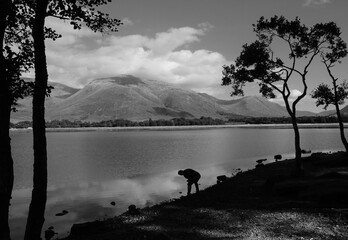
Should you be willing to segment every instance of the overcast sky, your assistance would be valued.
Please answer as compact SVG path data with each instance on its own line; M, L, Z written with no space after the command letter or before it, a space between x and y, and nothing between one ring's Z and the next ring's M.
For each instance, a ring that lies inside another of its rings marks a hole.
M119 28L119 32L105 36L94 33L86 29L75 31L67 24L61 21L52 19L47 19L47 25L54 27L64 37L54 42L47 40L47 51L49 75L51 81L61 82L74 87L82 87L95 78L114 76L121 74L130 74L140 77L164 81L199 92L204 92L222 99L229 99L230 88L221 86L222 66L233 62L239 54L243 44L257 40L251 26L262 16L269 18L275 15L282 15L291 20L298 16L304 24L310 26L316 23L334 21L341 28L343 39L348 43L348 0L342 0L168 0L115 0L102 9L113 17L123 19L124 25ZM318 63L311 68L311 73L308 80L310 92L319 83L328 81L327 74ZM323 109L315 107L314 101L307 96L300 105L300 109L305 109L317 112ZM348 61L346 60L334 70L337 77L344 79L348 78L347 65ZM258 86L252 85L247 87L246 95L258 95ZM294 98L303 90L298 83L293 83L292 88ZM274 101L281 103L280 98Z

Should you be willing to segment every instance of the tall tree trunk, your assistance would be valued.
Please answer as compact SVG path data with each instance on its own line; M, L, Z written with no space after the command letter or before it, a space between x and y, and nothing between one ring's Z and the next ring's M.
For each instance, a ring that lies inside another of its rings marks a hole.
M303 170L301 152L300 139L300 135L298 126L296 117L291 117L292 121L293 128L295 137L295 170L296 174L301 174L302 170Z
M34 168L33 185L32 197L30 205L25 234L25 240L36 240L40 239L42 229L45 218L44 218L47 195L47 149L45 125L45 107L44 107L48 77L46 60L44 36L44 29L47 5L48 5L48 0L37 0L36 3L35 19L33 29L34 46L35 66L35 87L33 97L33 112L32 118L33 122L34 162Z
M295 109L292 111L290 107L290 105L288 99L284 93L283 96L283 97L287 111L291 118L295 137L295 174L299 175L303 171L301 152L300 139L300 135L297 120L295 112L297 110Z
M334 91L335 101L334 103L338 120L340 130L340 134L341 140L344 146L347 153L348 153L348 143L345 137L344 128L344 126L341 115L338 102L337 84L336 82L337 80L333 78L333 77L330 71L329 71L331 78L332 76L333 81Z
M345 139L344 126L340 112L340 110L338 104L335 104L337 116L339 124L340 132L340 134L341 140L345 148L345 150L348 154L348 143L346 137Z
M0 0L0 44L1 48L0 61L0 159L0 229L0 240L6 240L10 239L10 231L8 222L10 201L12 193L14 176L13 169L13 161L11 153L11 146L9 132L10 123L11 103L11 99L9 85L9 79L7 76L5 58L3 54L4 40L6 25L6 19L8 15L11 3L11 0Z
M344 134L344 127L341 115L341 112L339 107L338 104L335 104L337 117L339 126L340 126L340 131L341 139L345 149L346 149L347 154L348 152L348 143L346 138Z

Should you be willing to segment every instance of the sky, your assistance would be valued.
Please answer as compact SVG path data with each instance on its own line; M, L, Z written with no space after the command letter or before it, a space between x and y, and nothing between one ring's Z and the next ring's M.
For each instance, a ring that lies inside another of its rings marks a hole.
M86 28L79 31L73 30L67 22L49 18L45 22L64 36L56 41L46 40L46 46L49 76L50 80L81 88L94 79L115 76L122 74L130 74L138 77L168 82L184 88L209 94L221 99L231 99L230 95L231 89L227 86L221 86L222 66L232 64L241 52L243 44L252 42L257 39L252 26L262 16L269 18L275 15L282 15L292 21L297 15L303 24L310 26L317 23L333 21L341 28L343 40L348 41L348 1L343 0L176 0L114 0L100 10L109 13L111 17L121 19L124 24L120 26L118 32L107 35L103 35L92 32ZM329 79L320 62L316 61L310 69L308 77L309 94L319 83L330 83ZM307 96L298 104L298 109L316 112L324 110L320 107L316 108L314 100ZM346 58L339 66L335 67L334 74L341 80L348 78L348 62ZM293 99L303 91L302 87L295 78L291 86ZM246 86L245 95L260 95L256 83ZM282 100L279 96L272 101L282 104Z

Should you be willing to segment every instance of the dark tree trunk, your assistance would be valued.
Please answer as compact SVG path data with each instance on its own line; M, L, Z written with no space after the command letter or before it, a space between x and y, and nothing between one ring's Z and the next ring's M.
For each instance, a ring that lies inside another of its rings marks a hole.
M296 117L293 117L292 115L291 120L292 118L292 122L295 138L295 170L296 174L300 174L301 173L303 169L302 162L301 154L300 139L300 135L298 126Z
M286 96L283 95L283 97L287 111L289 114L291 118L295 137L295 173L296 175L300 175L303 169L302 162L301 150L300 143L300 135L297 120L295 113L296 109L295 109L292 111L290 107L290 105Z
M45 209L47 197L47 156L45 124L45 109L44 107L48 77L45 51L44 32L44 27L48 0L38 0L36 3L35 19L33 29L34 46L35 66L35 87L33 97L33 112L32 118L33 122L34 162L34 169L32 198L30 205L25 234L25 240L38 240L40 237L44 221Z
M0 62L0 240L6 240L10 239L10 233L8 221L10 201L12 193L14 176L13 171L13 161L11 153L11 146L9 133L11 106L11 99L9 85L9 80L6 73L6 67L5 58L2 52L4 46L3 41L5 34L6 24L6 20L10 8L11 2L10 0L0 0L0 43L1 47Z
M340 132L340 136L343 144L345 148L345 150L348 154L348 143L345 137L344 128L344 126L340 112L340 110L338 104L335 104L337 116L339 124Z
M338 100L337 86L336 81L331 74L331 72L329 72L333 79L334 91L335 101L334 103L338 120L340 131L340 136L343 144L347 153L348 153L348 143L345 137L344 129L344 125L342 119L339 107Z

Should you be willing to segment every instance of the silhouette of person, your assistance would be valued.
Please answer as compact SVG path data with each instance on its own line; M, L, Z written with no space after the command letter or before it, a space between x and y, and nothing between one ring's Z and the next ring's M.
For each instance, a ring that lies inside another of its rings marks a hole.
M201 176L200 173L192 169L186 169L184 170L180 170L178 171L178 175L184 176L187 180L187 187L188 185L187 195L190 195L191 193L191 188L192 184L194 184L196 189L196 193L200 192L199 191L199 187L198 182Z

